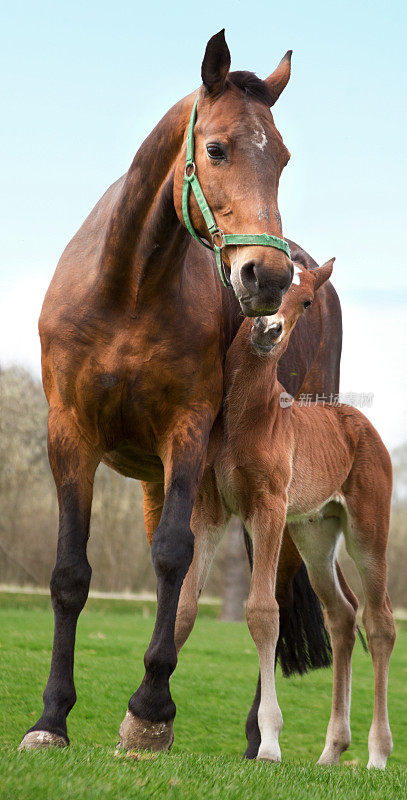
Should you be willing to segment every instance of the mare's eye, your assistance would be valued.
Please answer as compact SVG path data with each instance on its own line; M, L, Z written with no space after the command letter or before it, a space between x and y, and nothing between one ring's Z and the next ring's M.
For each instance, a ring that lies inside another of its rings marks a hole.
M211 159L219 161L220 160L226 160L226 155L225 151L221 145L214 143L212 144L208 144L206 149L208 154Z
M307 307L311 306L312 302L311 300L307 300L303 302L303 305L304 309L309 308Z

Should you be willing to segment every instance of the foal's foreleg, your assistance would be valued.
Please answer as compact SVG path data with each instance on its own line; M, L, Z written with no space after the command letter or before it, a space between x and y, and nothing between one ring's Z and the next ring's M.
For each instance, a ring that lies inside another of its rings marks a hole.
M282 760L278 739L283 723L282 715L277 700L275 685L275 655L279 629L279 609L275 597L276 575L278 559L285 519L286 505L280 498L276 498L273 504L259 500L255 516L246 522L247 527L252 532L254 544L254 556L252 580L246 610L248 626L259 655L261 681L261 693L258 711L258 722L261 740L257 758L274 762Z
M52 746L64 746L69 743L66 719L76 700L76 695L73 676L74 652L77 619L87 599L91 574L91 570L86 554L93 489L93 479L100 457L81 436L69 413L64 410L51 409L49 415L49 429L48 444L49 458L57 489L59 508L59 529L56 561L51 578L51 595L54 614L54 639L50 675L43 695L44 705L43 713L37 723L28 731L20 746L21 750Z
M276 585L276 597L279 607L279 639L284 635L289 623L293 599L293 593L292 586L295 575L302 563L302 559L289 534L287 526L285 528L278 561ZM261 677L259 673L255 696L246 721L245 731L247 740L247 746L244 757L250 759L256 759L260 747L261 737L258 721L258 712L261 696Z
M152 559L157 578L157 611L154 632L144 658L145 674L140 686L130 699L127 713L120 727L120 743L126 748L141 748L157 750L169 749L173 740L173 721L176 709L170 693L169 680L177 662L177 655L174 637L175 623L181 586L193 558L194 538L190 528L191 512L201 477L212 418L208 416L202 418L190 417L176 430L170 443L164 450L162 457L165 477L165 498L160 521L153 535L152 550Z

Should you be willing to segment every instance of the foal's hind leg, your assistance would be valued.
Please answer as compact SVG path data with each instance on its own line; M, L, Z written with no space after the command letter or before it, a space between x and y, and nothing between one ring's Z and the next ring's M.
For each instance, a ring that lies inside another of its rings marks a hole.
M289 530L306 564L312 586L325 608L327 624L331 639L333 655L333 689L331 714L326 736L325 746L318 763L322 765L337 764L343 751L347 749L351 741L350 720L351 676L351 658L355 640L356 614L352 603L347 599L342 591L336 568L336 550L341 528L341 512L333 504L324 509L325 516L299 523L290 523Z
M198 600L206 581L215 553L225 531L230 515L224 509L217 486L215 476L212 470L207 468L204 474L199 494L196 500L191 520L191 526L194 536L194 553L193 560L182 585L177 613L175 629L175 643L178 654L192 631L198 611Z
M66 719L76 700L73 672L75 636L78 616L86 601L90 584L91 570L86 554L93 489L93 481L99 458L79 434L76 424L65 410L51 409L49 415L49 429L48 444L49 458L57 489L59 508L59 529L56 561L51 578L51 595L54 614L54 639L50 675L43 695L44 709L40 719L24 736L19 749L32 749L53 746L62 747L69 744Z
M389 512L391 485L386 492L382 484L380 496L359 499L352 505L352 498L349 497L350 514L345 529L345 535L348 552L354 560L361 577L365 598L363 620L373 664L375 686L373 718L369 734L369 757L368 768L375 767L384 769L393 746L387 707L387 691L389 663L395 640L395 629L390 600L386 591L387 575L386 550L389 521Z

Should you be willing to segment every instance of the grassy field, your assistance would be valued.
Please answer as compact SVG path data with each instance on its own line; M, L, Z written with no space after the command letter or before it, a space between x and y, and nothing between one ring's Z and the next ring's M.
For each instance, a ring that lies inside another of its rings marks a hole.
M178 709L175 726L175 741L171 754L114 757L118 728L126 708L127 701L142 677L142 657L153 627L153 608L151 604L96 600L90 601L79 622L76 657L76 684L78 701L69 718L70 749L55 752L17 753L16 748L25 730L38 718L41 708L41 694L48 676L52 622L49 601L43 597L4 594L0 596L0 797L5 800L107 799L146 798L263 798L295 800L305 798L373 798L377 800L404 800L407 796L407 624L398 623L398 639L391 664L389 707L395 747L387 772L367 771L367 739L372 707L372 674L370 660L357 641L353 665L352 744L340 768L319 768L314 765L322 749L329 715L332 675L330 669L287 681L278 674L278 694L285 721L281 740L283 763L278 766L240 760L245 747L244 720L254 692L257 674L257 656L245 625L216 622L216 608L202 607L193 635L183 650L171 687Z

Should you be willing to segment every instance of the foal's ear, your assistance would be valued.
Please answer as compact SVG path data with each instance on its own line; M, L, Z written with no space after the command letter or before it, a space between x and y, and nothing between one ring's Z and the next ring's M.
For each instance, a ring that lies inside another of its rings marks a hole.
M271 100L270 106L274 105L277 100L289 81L291 70L291 62L292 50L289 50L284 56L275 70L265 81L268 88Z
M225 31L223 28L208 41L201 69L202 80L205 87L210 94L219 94L223 89L230 67L231 60L229 50L225 38Z
M315 277L315 281L314 290L315 292L329 279L332 273L333 267L335 260L335 256L318 268L309 270Z

